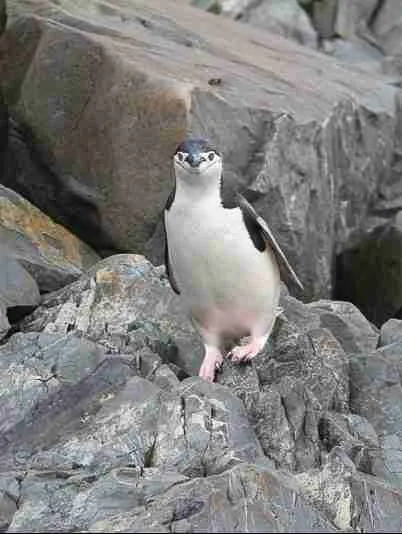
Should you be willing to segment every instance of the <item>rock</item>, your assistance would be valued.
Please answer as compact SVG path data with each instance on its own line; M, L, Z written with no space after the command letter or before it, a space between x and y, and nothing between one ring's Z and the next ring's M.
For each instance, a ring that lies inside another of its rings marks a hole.
M191 4L195 6L203 9L210 12L218 14L222 11L222 6L220 1L216 0L191 0Z
M17 505L19 494L19 485L16 479L12 475L2 474L0 477L0 527L4 532L12 520L14 515L17 510Z
M325 0L311 1L309 0L305 1L299 0L299 4L306 9L310 16L314 27L320 39L330 39L334 37L336 20L338 5L338 0Z
M26 277L33 278L42 292L47 292L57 289L79 277L82 272L98 260L98 256L86 245L64 228L56 224L28 201L13 191L0 185L0 255L10 261L17 261L24 272ZM18 284L17 277L14 281L10 278L8 283ZM38 304L35 296L33 304Z
M43 297L42 305L20 325L26 331L44 331L64 334L75 329L84 333L105 346L108 351L136 353L140 348L149 347L165 361L173 362L190 374L197 374L202 360L203 350L200 340L184 311L179 299L170 288L163 270L156 268L142 256L134 255L115 255L103 260L92 267L77 281L59 291Z
M379 337L378 332L374 326L367 320L357 307L348 302L320 300L307 305L308 308L319 313L320 321L320 326L329 330L339 342L346 353L373 351L377 346Z
M45 173L41 183L57 183L71 220L78 220L97 248L142 252L151 237L172 184L169 174L170 158L176 144L186 133L205 135L219 146L225 157L225 179L244 192L266 218L306 286L305 299L330 296L334 254L342 251L351 232L359 228L376 196L380 178L388 172L392 156L396 90L381 77L352 70L330 58L261 30L216 16L180 2L165 4L152 0L145 6L105 8L103 3L93 0L85 7L62 0L61 4L16 0L11 7L10 24L1 41L0 79L12 117L29 131L30 137L52 177ZM42 198L38 206L48 211L54 185L46 185L47 197L30 185L30 198ZM161 263L160 245L153 257Z
M9 321L20 313L30 311L40 303L40 296L38 287L35 281L29 273L13 258L8 256L0 245L0 339L6 334L10 326Z
M354 68L364 70L370 72L379 74L383 72L385 73L383 64L384 60L384 56L378 48L366 41L362 39L345 40L340 38L336 38L329 42L331 46L323 49L334 58L339 61L350 64ZM394 77L390 76L391 80Z
M23 504L15 515L8 532L20 532L29 528L62 531L73 529L91 532L225 532L270 532L282 529L291 532L335 532L329 521L297 495L285 477L264 467L242 464L219 475L189 480L174 474L164 473L154 469L145 469L141 475L132 468L116 470L94 482L82 480L77 475L64 479L47 476L29 475L22 483ZM32 508L38 511L34 520L31 515Z
M39 405L57 393L63 385L74 385L78 383L99 364L103 352L90 341L80 339L75 336L67 335L28 333L30 334L15 334L8 343L0 347L0 362L1 398L2 410L0 423L1 433L1 443L3 447L8 441L7 436L12 434L23 422L29 427L28 420L36 415Z
M348 531L364 524L367 531L375 516L366 499L391 515L378 519L380 526L397 532L401 512L399 422L402 368L401 345L397 342L373 352L378 335L352 304L326 301L305 305L282 291L282 310L266 349L250 364L236 366L226 359L215 385L194 377L179 379L181 366L189 372L201 347L162 271L139 255L116 255L98 263L70 285L44 296L42 305L20 323L24 332L14 334L0 348L0 519L8 532L40 531L123 532L279 531L302 532ZM374 498L364 492L366 487L377 489ZM343 347L361 351L347 355Z
M352 495L350 485L351 477L355 470L353 463L343 454L342 450L334 449L329 455L321 469L315 469L295 476L300 489L310 503L312 503L320 509L324 509L336 527L342 531L348 530L351 526L352 521L353 503Z
M240 462L253 462L262 456L262 451L248 422L241 402L224 387L209 389L198 378L185 381L169 392L163 392L156 385L139 377L129 378L120 392L103 400L101 408L93 415L86 415L85 426L59 438L58 442L49 449L33 456L30 462L34 469L70 470L77 466L92 473L104 473L118 467L158 468L170 471L177 471L189 477L204 476L219 473Z
M304 495L305 499L326 514L340 531L397 532L401 529L402 493L399 489L375 477L357 472L352 462L339 447L335 447L328 456L321 469L314 469L296 476L295 490Z
M402 342L402 320L398 319L390 319L382 325L380 332L380 337L379 341L378 346L381 347L397 342Z
M387 55L402 53L402 4L401 0L384 0L373 23L373 31L379 43Z
M63 226L68 227L74 234L78 234L85 243L90 242L104 254L113 252L113 243L99 228L99 214L94 210L87 190L83 189L71 175L56 172L52 165L48 164L41 148L34 140L26 125L19 124L15 119L10 118L8 128L7 150L4 159L4 171L0 182L11 189L17 191L25 198L30 198L36 206L42 210L56 222ZM32 184L35 184L34 195L32 191Z
M375 477L369 477L356 472L352 477L351 490L354 501L354 515L352 524L358 531L371 532L399 532L402 527L402 492L393 486Z
M402 485L402 413L401 409L402 403L402 388L401 384L402 368L402 343L396 342L369 354L362 354L352 355L350 361L350 406L352 411L363 416L369 420L378 434L382 450L385 465L383 477L400 486Z
M338 0L336 21L335 28L336 33L345 39L352 39L357 36L361 36L366 34L371 23L372 18L376 15L378 0Z
M382 63L382 67L383 71L386 75L395 76L401 84L402 74L402 52L398 52L400 53L394 55L385 57Z
M369 320L379 326L389 318L398 317L401 312L402 292L402 217L398 215L387 223L367 233L365 239L340 255L337 261L337 279L336 294L337 298L345 300L346 298L355 304Z
M296 0L270 0L257 3L249 1L240 12L238 8L230 7L234 2L223 2L222 9L223 13L235 15L236 19L243 21L260 28L293 40L301 44L313 48L317 48L317 37L308 16L300 6Z
M364 418L355 414L342 414L335 412L325 412L320 420L319 427L319 434L328 451L332 450L336 447L342 449L354 463L357 469L363 472L374 475L383 476L385 468L382 453L377 434L371 424Z
M218 376L218 381L230 387L243 401L265 453L279 467L294 471L301 471L320 465L322 446L318 433L319 423L322 414L333 408L342 412L347 409L348 385L347 358L340 345L328 330L315 327L313 322L309 328L303 328L303 322L299 318L298 324L288 317L287 308L279 318L266 350L253 361L254 370L225 364L222 374ZM312 315L307 306L300 305L299 317L304 313L306 317ZM288 308L294 310L294 305Z

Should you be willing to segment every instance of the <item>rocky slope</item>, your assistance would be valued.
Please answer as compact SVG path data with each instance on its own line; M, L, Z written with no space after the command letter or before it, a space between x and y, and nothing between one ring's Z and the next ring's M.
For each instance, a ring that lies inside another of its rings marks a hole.
M7 532L396 532L402 531L402 346L400 245L402 100L394 77L363 73L321 52L343 27L344 41L359 45L368 30L391 55L397 50L398 19L386 0L373 16L377 2L339 1L335 13L332 0L303 2L305 11L295 2L203 1L205 8L220 4L225 13L246 23L235 22L189 6L189 1L16 0L9 3L7 28L0 38L0 212L0 531ZM196 378L202 355L201 343L166 279L165 270L139 254L115 254L101 260L85 242L103 254L121 249L145 252L157 265L161 258L160 210L171 186L169 160L174 144L187 132L206 134L224 150L227 180L243 190L269 222L306 283L305 304L282 288L280 315L266 348L251 364L236 366L226 359L214 385ZM378 329L350 302L329 299L337 268L337 294L354 299ZM4 0L0 0L0 33L5 23Z
M402 322L392 321L380 333L351 304L322 300L306 305L283 293L281 305L285 308L267 348L251 365L235 366L226 361L216 384L208 384L196 377L185 378L200 361L199 344L161 270L140 256L122 255L103 260L77 281L45 297L41 306L21 323L21 330L0 347L1 434L0 517L7 532L45 531L204 532L273 532L398 531L402 528L401 409Z

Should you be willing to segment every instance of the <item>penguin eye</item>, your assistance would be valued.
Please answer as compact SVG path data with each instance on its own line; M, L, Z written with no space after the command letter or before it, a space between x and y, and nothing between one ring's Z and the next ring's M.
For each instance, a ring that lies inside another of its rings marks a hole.
M178 152L177 155L178 160L181 162L184 160L184 154L182 152Z
M209 160L212 161L213 161L215 157L215 153L213 152L209 152L208 157Z

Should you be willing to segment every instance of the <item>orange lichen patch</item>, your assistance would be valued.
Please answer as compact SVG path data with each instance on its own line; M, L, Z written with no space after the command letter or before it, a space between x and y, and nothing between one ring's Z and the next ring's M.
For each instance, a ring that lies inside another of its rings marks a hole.
M67 261L80 268L83 268L83 261L82 250L85 246L80 240L59 224L54 223L51 219L34 206L27 201L21 198L15 203L4 197L0 197L0 225L10 230L18 232L22 234L38 247L38 251L49 261L56 264Z

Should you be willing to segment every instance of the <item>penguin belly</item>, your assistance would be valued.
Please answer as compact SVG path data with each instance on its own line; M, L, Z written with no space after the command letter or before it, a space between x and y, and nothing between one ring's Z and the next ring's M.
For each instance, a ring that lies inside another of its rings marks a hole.
M264 333L272 327L279 301L280 283L279 269L274 255L268 244L265 251L259 251L254 245L244 223L241 210L237 208L230 210L220 207L210 210L189 210L172 208L166 216L166 227L168 242L170 263L185 306L194 320L204 328L222 335L243 335L257 330Z

